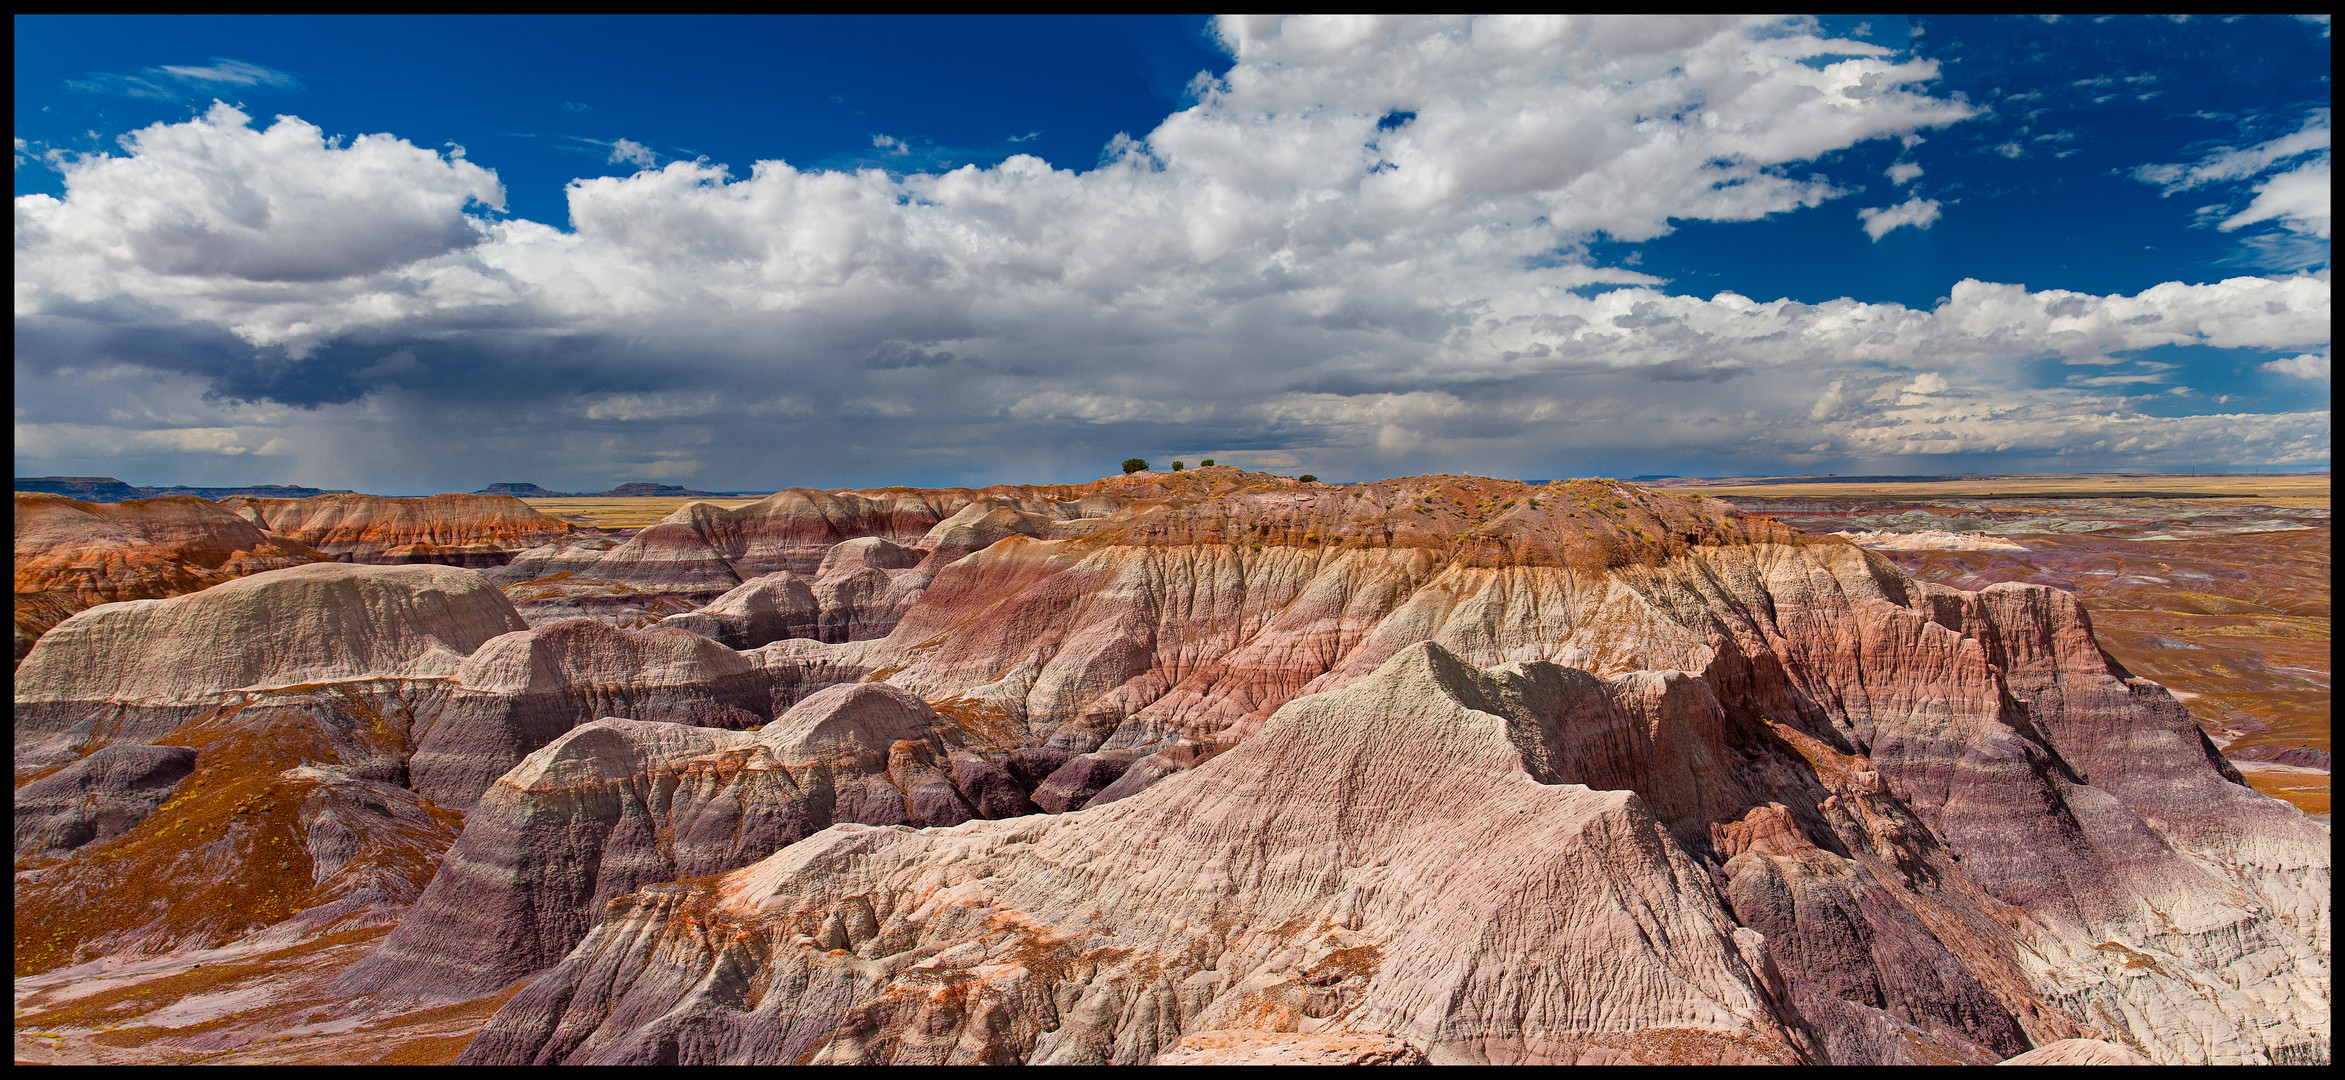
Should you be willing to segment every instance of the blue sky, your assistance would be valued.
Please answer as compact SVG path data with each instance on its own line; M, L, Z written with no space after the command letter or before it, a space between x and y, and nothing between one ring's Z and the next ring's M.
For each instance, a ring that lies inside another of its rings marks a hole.
M1348 479L1444 469L1518 476L2328 467L2329 26L2293 18L2064 20L1870 16L1782 20L1221 20L1156 16L1119 19L465 19L17 18L17 469L162 483L295 482L413 493L519 479L575 489L645 478L724 488L1089 479L1128 456L1205 458Z

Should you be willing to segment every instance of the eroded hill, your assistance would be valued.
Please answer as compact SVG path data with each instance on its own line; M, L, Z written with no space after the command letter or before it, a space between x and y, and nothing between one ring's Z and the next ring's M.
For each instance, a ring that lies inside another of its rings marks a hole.
M2247 787L2169 694L2111 661L2073 595L2012 583L1968 593L1913 580L1881 555L1703 500L1599 480L1547 485L1447 476L1332 487L1217 468L1056 487L784 493L736 510L691 505L622 542L558 543L518 554L492 583L460 568L317 566L64 622L18 671L17 774L105 808L86 825L19 816L19 1030L70 1028L97 969L309 947L278 979L254 969L202 1037L155 1032L143 1047L240 1053L300 1022L418 1033L484 1062L1116 1062L1249 1060L1991 1062L2029 1051L2209 1062L2327 1060L2328 830ZM172 914L84 927L61 896L154 906L93 866L233 879L310 872L264 920L230 927ZM507 598L582 580L663 595L693 609L644 628L521 616ZM237 856L198 824L266 809L309 860ZM260 737L310 756L255 780L205 782L231 739ZM436 870L338 882L357 851ZM210 648L242 659L200 674L156 657ZM254 612L311 607L338 613L264 633ZM344 805L411 826L351 829ZM334 802L303 769L349 776Z

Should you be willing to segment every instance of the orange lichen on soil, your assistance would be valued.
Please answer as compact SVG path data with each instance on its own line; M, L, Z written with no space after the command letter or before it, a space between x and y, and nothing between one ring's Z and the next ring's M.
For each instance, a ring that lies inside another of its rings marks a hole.
M355 700L342 702L336 713L350 723L349 743L326 736L315 709L280 705L228 705L165 736L158 743L198 748L197 766L170 800L127 832L76 852L72 859L45 866L21 864L14 900L15 972L21 977L103 954L158 952L224 943L313 907L361 878L403 881L419 892L463 826L456 813L427 805L433 824L419 831L393 827L322 881L316 879L307 841L310 806L327 783L301 771L304 765L359 764L350 757L405 755L406 725Z

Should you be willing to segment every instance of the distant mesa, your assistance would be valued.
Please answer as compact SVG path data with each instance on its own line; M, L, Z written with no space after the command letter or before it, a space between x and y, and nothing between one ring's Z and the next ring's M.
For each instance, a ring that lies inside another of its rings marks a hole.
M736 493L700 491L675 485L640 482L625 483L603 493L597 497L614 498L689 497L719 497L728 496Z
M37 492L62 495L83 501L112 503L143 497L143 489L137 488L111 477L59 477L16 478L14 490L18 492Z
M324 494L347 494L349 490L279 485L256 485L233 487L142 487L130 485L113 477L19 477L15 479L14 491L58 494L91 503L114 503L137 499L190 495L215 500L241 495L274 498L304 498Z
M254 485L227 487L198 487L186 486L148 487L132 485L113 477L16 477L14 491L57 494L85 502L106 503L180 495L192 495L216 501L237 496L280 499L298 499L330 494L357 494L350 489L331 489L286 485ZM631 482L603 492L569 492L549 490L533 483L495 483L472 494L509 496L520 498L726 498L765 495L771 492L727 492L698 490L670 484Z
M474 494L504 495L522 498L720 498L770 494L770 492L719 492L690 489L675 485L643 482L629 482L604 492L592 493L551 491L533 483L494 483Z
M520 498L563 498L582 497L578 493L551 491L533 483L493 483L473 494L498 495Z

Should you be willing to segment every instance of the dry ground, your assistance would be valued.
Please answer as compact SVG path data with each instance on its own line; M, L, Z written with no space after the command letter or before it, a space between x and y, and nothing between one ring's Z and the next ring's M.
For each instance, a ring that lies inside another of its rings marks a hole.
M541 513L574 522L612 530L638 529L655 523L682 506L695 502L706 502L729 509L734 509L760 501L764 496L703 499L678 497L632 498L531 498L522 500Z

